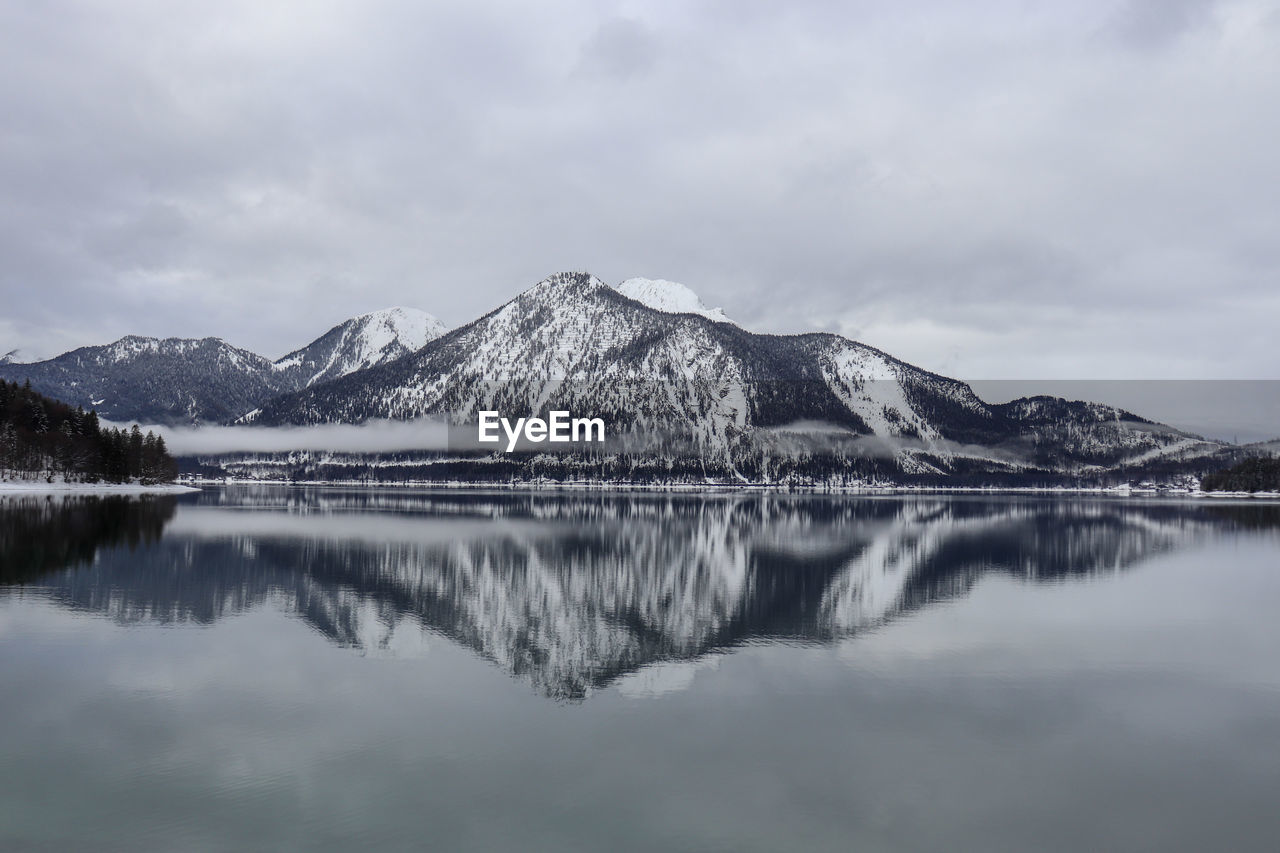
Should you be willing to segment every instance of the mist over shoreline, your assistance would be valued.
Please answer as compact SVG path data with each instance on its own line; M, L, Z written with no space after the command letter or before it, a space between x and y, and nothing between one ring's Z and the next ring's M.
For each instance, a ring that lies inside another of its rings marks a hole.
M190 426L140 425L144 431L150 430L163 437L170 452L178 456L246 452L327 451L341 453L372 453L423 450L445 450L448 446L448 430L442 420L423 418L411 421L374 420L359 424L327 424L299 427L267 427L210 425ZM106 423L124 427L131 425Z

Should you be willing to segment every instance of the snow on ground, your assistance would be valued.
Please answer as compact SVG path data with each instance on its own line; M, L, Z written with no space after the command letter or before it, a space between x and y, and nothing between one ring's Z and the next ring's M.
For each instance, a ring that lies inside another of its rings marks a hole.
M354 317L328 360L309 380L308 385L324 379L329 379L379 364L416 350L445 333L446 327L438 319L424 311L408 308L396 307Z
M68 482L56 476L51 484L43 477L25 480L0 479L0 495L11 494L74 494L97 495L177 494L201 491L197 488L176 484L163 484L145 485L134 483L119 484L111 483L92 483Z
M659 279L631 278L618 285L615 289L620 293L653 309L667 313L677 313L697 314L717 322L732 322L720 308L711 308L705 305L695 292L683 284Z
M1219 449L1223 446L1215 442L1209 442L1196 438L1188 438L1166 445L1158 446L1124 459L1124 465L1135 465L1144 463L1163 456L1174 456L1192 449L1203 448L1209 454Z
M275 361L272 368L277 372L295 369L308 360L313 360L318 369L303 383L308 386L398 358L421 347L444 334L448 327L428 312L411 308L395 307L361 315L346 321L305 347Z
M448 329L441 321L429 313L415 308L393 307L354 318L365 326L365 343L371 352L376 353L397 340L411 351L419 349L427 343L444 334Z
M914 410L908 400L896 367L885 357L867 348L854 344L847 344L830 355L827 383L840 400L863 420L877 437L894 437L914 433L930 445L940 437L934 427Z

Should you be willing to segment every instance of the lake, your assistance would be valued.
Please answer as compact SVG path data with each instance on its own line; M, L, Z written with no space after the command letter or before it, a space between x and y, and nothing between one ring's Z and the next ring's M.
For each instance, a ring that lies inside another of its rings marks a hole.
M0 850L975 850L1276 850L1280 822L1280 505L1251 501L999 496L620 495L228 486L177 498L6 497L0 506Z

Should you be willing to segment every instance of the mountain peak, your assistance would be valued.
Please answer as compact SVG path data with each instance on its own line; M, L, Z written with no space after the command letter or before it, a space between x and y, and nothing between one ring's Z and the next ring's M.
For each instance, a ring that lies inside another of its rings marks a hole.
M433 315L415 308L392 307L357 316L338 324L322 336L301 349L293 351L275 362L274 369L294 377L299 388L338 378L352 372L396 359L415 351L447 332L447 327Z
M221 349L259 357L238 348L217 337L189 338L172 337L162 338L130 334L124 336L102 348L91 347L87 349L102 349L111 357L117 359L130 359L145 353L179 356L187 354L197 349Z
M570 291L576 293L592 293L609 287L600 279L586 271L566 271L553 274L544 279L525 292L529 294L560 292Z
M720 308L709 308L696 293L685 285L663 279L631 278L619 284L615 289L623 295L648 307L665 313L682 314L696 314L717 322L733 323Z
M254 402L283 390L270 374L271 363L263 357L227 343L219 338L159 338L128 334L110 344L82 347L38 363L3 365L4 378L31 382L34 388L65 403L96 409L102 417L112 420L131 420L147 423L184 423L225 420L244 410Z
M382 309L365 313L351 319L355 320L378 319L386 318L391 319L405 318L410 319L428 319L437 322L441 322L429 313L416 308L401 306L393 306Z
M363 314L351 319L348 324L357 325L366 331L380 329L384 331L410 351L415 350L447 331L447 327L435 316L419 309L397 306Z

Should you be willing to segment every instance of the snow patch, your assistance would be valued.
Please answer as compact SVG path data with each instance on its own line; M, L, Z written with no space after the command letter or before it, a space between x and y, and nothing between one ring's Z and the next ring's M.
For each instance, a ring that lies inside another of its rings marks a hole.
M88 483L67 481L63 476L54 476L51 483L45 476L28 480L20 479L0 479L0 495L9 494L66 494L111 495L175 494L198 492L198 488L171 483L145 485L137 483Z
M661 279L631 278L620 283L615 290L625 296L660 312L678 314L696 314L717 322L733 323L720 308L709 308L694 291L682 284Z
M279 373L302 368L310 373L301 384L306 387L397 359L417 350L446 332L448 328L431 314L414 308L395 307L357 316L344 322L304 348L288 354L275 362L272 368Z
M444 334L448 329L438 318L422 310L403 307L394 307L362 315L354 319L361 327L363 341L369 352L376 353L381 351L390 344L397 342L408 351L414 351Z

